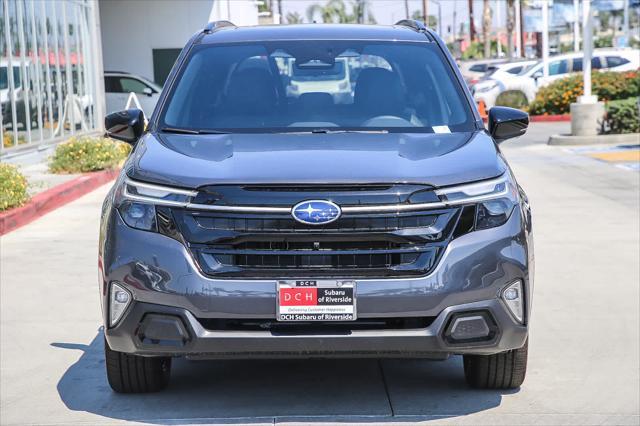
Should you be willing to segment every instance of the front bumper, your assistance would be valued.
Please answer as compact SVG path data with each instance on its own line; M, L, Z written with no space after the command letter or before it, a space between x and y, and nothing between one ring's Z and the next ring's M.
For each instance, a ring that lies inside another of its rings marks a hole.
M259 319L276 320L276 279L240 280L213 279L205 276L199 271L187 249L180 242L159 234L135 230L125 225L115 210L105 208L100 245L101 286L104 320L107 325L108 290L111 282L119 282L131 292L133 301L118 324L111 328L105 327L105 335L110 347L118 351L143 355L178 355L221 358L235 357L360 357L365 356L386 357L444 357L452 353L490 354L521 347L526 340L531 288L530 271L533 261L529 246L530 235L520 210L516 209L506 224L496 228L469 233L453 240L446 249L435 269L425 277L397 279L357 279L358 318L434 317L428 327L408 329L350 330L345 333L282 334L269 331L208 330L202 324L201 319ZM489 312L497 327L497 332L491 340L465 344L451 344L443 337L452 314L471 311ZM499 297L501 290L516 279L523 282L525 301L525 325L517 323ZM154 326L153 339L144 337L148 319L153 313L179 320L179 325L170 322ZM176 327L185 335L178 341L163 342L162 333L176 334Z
M498 298L469 304L447 307L427 328L398 330L359 330L306 334L287 334L271 331L208 331L189 311L179 308L136 302L131 306L126 318L115 327L105 331L110 348L120 351L149 356L186 356L190 358L271 358L284 357L288 358L335 357L413 357L442 359L453 353L493 354L522 346L527 338L527 327L516 323ZM445 333L455 314L467 312L486 312L498 325L497 333L484 342L451 344L445 337Z

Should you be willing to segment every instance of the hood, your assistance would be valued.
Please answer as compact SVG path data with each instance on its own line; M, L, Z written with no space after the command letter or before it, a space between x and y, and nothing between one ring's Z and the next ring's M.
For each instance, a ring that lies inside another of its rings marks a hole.
M311 134L292 133L278 134L236 134L214 135L148 134L141 139L127 165L127 175L137 180L188 188L219 184L269 184L406 183L420 183L437 187L486 179L500 175L507 169L493 141L484 131L474 132L443 134L419 133L395 133L381 134L359 133Z

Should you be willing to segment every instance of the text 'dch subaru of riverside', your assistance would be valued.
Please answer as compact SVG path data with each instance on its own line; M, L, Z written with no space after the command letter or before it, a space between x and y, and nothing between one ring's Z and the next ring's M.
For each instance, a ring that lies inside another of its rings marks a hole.
M121 111L105 117L106 134L135 146L103 205L99 250L100 288L103 311L107 377L116 392L147 392L160 390L168 384L172 357L197 359L382 357L440 359L463 354L465 378L472 387L506 389L520 386L525 376L534 262L529 204L500 151L499 143L527 131L528 114L502 106L491 109L486 130L454 61L440 38L417 21L402 21L393 26L341 25L298 25L237 28L228 22L213 22L189 41L177 60L148 124L140 110Z

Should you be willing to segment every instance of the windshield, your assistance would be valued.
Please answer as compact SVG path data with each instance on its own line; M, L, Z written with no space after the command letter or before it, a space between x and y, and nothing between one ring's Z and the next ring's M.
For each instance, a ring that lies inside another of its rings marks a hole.
M7 66L2 66L0 69L0 90L3 90L9 88L8 75L7 71L8 67ZM14 87L20 87L20 68L17 66L13 66L13 71Z
M159 117L159 127L200 131L259 132L296 132L308 130L372 130L420 132L447 131L473 131L471 111L445 59L435 44L426 42L422 43L305 40L199 46L194 50L180 74Z

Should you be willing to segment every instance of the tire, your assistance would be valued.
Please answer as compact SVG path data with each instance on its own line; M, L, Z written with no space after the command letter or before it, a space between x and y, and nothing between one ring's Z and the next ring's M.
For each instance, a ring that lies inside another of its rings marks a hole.
M114 351L110 349L105 338L105 356L107 375L109 384L114 391L118 393L147 393L160 391L167 387L169 382L171 366L171 357L145 357Z
M528 353L528 339L522 348L512 350L492 355L464 355L463 360L465 376L467 382L471 387L481 389L515 389L521 386L524 381L526 373Z

